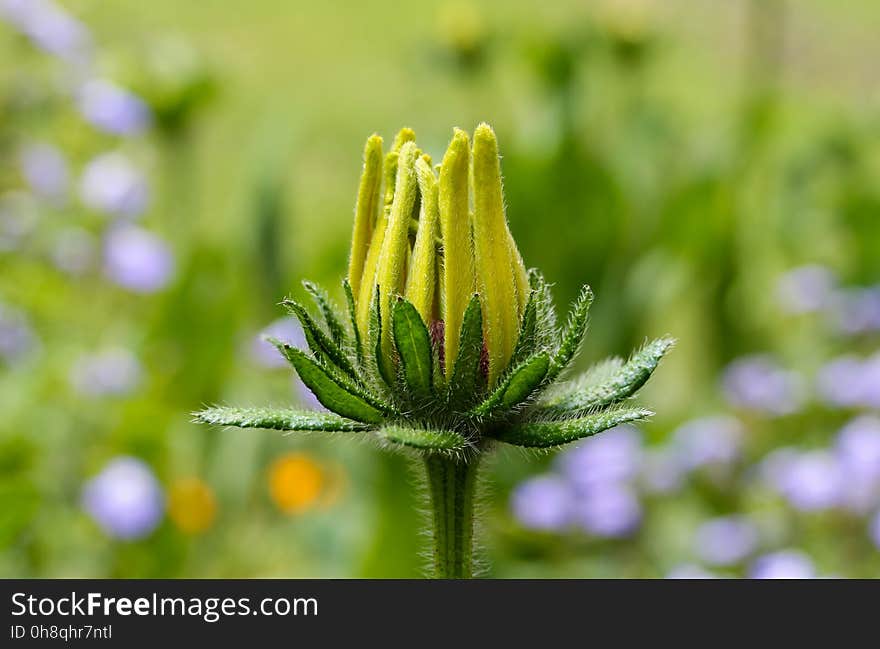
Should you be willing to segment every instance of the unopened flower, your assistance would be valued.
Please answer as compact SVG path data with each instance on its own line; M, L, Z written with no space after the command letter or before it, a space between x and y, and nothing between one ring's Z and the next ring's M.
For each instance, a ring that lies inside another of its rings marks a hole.
M94 478L85 485L82 498L83 507L109 536L124 540L135 540L147 536L158 526L164 514L165 502L161 487L149 466L141 460L131 457L119 457L112 461Z
M272 341L328 412L267 408L211 408L195 415L205 423L288 430L367 432L391 448L408 449L424 458L434 514L435 568L438 576L467 577L471 574L473 495L479 458L500 442L525 447L555 447L651 415L647 410L624 403L646 382L673 341L667 337L647 344L628 360L614 359L571 383L558 385L560 374L572 361L584 337L593 292L583 288L565 324L559 327L548 285L538 271L527 271L507 224L497 140L490 126L481 123L472 137L456 129L437 171L430 156L418 148L413 131L403 128L386 154L380 136L369 137L364 152L364 166L357 197L348 276L343 283L347 309L340 312L323 289L311 283L304 284L319 309L317 319L301 303L288 299L283 303L301 322L308 352L276 339ZM597 501L576 516L593 532L613 536L631 530L641 511L625 485L617 484L611 500Z

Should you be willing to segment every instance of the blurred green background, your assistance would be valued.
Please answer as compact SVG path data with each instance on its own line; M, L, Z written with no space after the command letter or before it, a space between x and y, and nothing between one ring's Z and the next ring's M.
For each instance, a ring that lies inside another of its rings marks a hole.
M669 332L680 342L638 399L659 413L642 428L611 431L608 442L543 456L502 449L488 468L480 540L488 577L880 576L880 70L876 65L880 5L871 0L696 0L576 2L312 3L231 0L221 3L0 0L0 577L406 577L422 574L422 499L407 461L341 435L333 439L197 427L188 414L206 404L312 403L288 371L267 357L258 335L270 326L297 336L276 303L305 277L324 283L340 299L364 139L410 125L436 159L456 127L491 122L500 137L509 221L527 265L542 268L564 309L585 282L598 294L580 368Z

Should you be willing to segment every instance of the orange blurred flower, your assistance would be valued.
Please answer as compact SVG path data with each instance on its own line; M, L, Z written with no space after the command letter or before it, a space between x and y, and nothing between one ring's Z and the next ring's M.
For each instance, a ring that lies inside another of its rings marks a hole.
M281 511L287 514L301 513L313 507L318 501L327 485L325 471L319 464L305 454L297 453L289 453L277 459L271 466L269 470L269 490L272 500Z
M217 505L213 490L203 481L194 477L177 480L170 488L168 502L168 512L169 516L176 526L184 532L190 534L198 534L208 529L214 521L217 513Z

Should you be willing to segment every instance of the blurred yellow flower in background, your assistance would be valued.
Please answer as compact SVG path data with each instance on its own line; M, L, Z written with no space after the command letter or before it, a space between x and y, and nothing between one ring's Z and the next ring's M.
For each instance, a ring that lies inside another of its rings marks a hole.
M286 514L294 514L306 511L316 505L327 483L324 469L310 457L301 453L288 453L275 460L270 468L268 477L270 496L277 507Z
M196 477L178 479L171 487L169 491L168 510L169 517L179 529L188 534L197 534L205 531L212 525L216 517L217 509L217 502L213 491L209 485Z

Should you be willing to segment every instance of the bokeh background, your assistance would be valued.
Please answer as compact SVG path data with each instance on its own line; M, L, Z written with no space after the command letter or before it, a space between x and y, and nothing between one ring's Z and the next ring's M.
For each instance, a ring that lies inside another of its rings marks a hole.
M880 7L875 0L742 0L427 2L225 2L0 0L0 575L7 577L408 577L422 574L421 500L407 461L352 439L213 429L191 423L189 413L206 404L315 403L258 336L267 329L295 341L301 334L276 305L306 277L322 282L340 299L363 140L411 125L424 148L438 157L455 127L490 121L500 134L510 225L528 264L544 270L563 309L585 282L598 294L580 368L669 332L681 341L639 398L659 414L641 428L621 427L565 451L538 455L502 449L488 467L481 541L487 576L501 577L879 577L880 559L880 68L876 65Z

